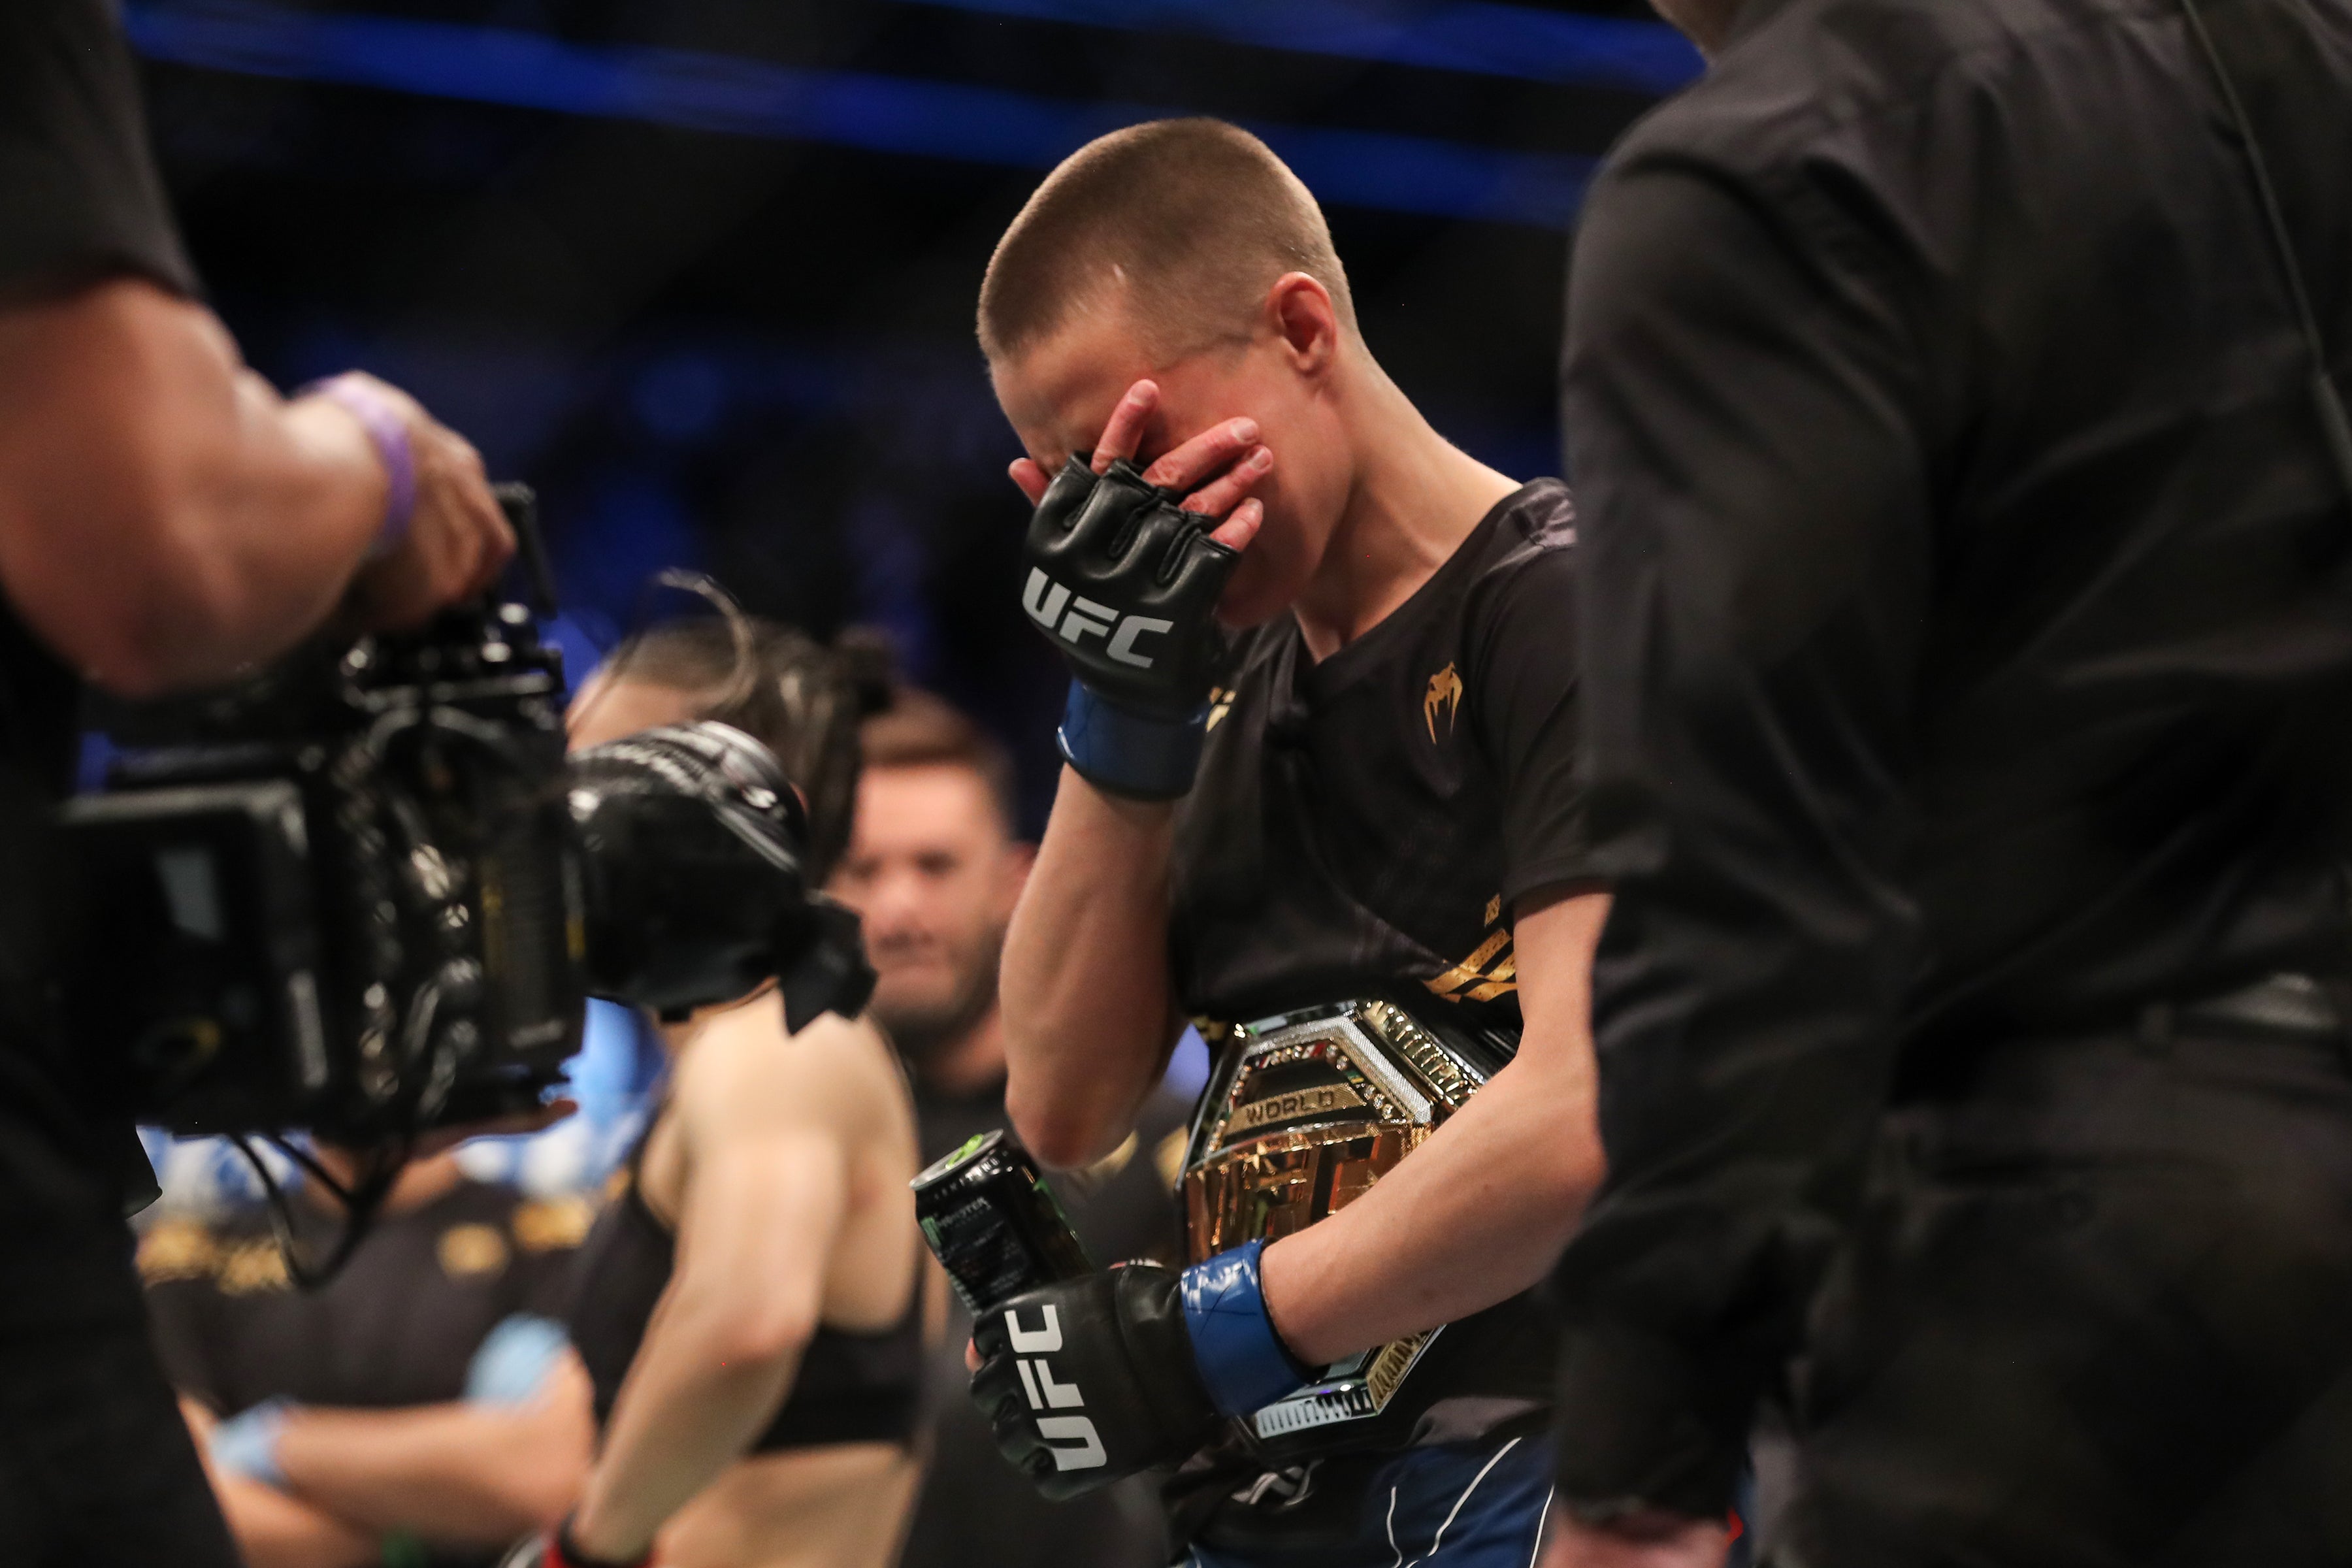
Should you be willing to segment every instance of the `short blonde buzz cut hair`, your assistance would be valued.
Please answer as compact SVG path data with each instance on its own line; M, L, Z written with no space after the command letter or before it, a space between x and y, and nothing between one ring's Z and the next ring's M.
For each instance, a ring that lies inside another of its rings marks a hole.
M1263 142L1241 128L1212 118L1183 118L1141 123L1099 137L1064 160L1034 192L997 245L982 284L977 333L992 363L1045 340L1077 312L1124 302L1147 331L1153 350L1171 357L1248 333L1255 307L1276 279L1293 271L1315 278L1328 292L1345 328L1355 331L1353 302L1326 222L1311 192Z

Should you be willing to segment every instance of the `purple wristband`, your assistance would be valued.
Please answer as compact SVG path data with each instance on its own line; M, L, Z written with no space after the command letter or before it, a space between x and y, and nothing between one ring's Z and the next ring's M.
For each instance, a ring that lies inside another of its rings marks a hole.
M349 374L320 380L302 389L303 395L321 396L345 409L361 423L384 468L388 480L387 500L377 539L368 553L371 561L390 554L407 536L414 510L416 487L415 465L406 422L398 410L377 391Z

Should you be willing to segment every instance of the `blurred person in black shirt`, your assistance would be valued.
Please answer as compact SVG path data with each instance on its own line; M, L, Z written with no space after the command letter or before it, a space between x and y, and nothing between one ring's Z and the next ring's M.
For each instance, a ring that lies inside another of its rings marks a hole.
M1006 1126L1004 1048L995 984L1005 930L1034 852L1014 835L1012 763L998 742L929 692L904 689L863 728L865 766L853 838L832 890L859 911L878 983L871 1009L910 1067L924 1163L941 1158L978 1134ZM1097 1496L1049 1504L1003 1465L983 1419L964 1394L963 1348L971 1326L960 1301L950 1301L929 1412L932 1451L901 1568L1147 1567L1167 1560L1165 1521L1154 1489L1140 1479ZM1102 1263L1145 1257L1170 1263L1181 1257L1180 1219L1172 1198L1188 1107L1163 1089L1148 1100L1130 1135L1095 1165L1055 1176L1055 1188L1092 1257Z
M0 6L0 1562L31 1564L146 1560L225 1564L233 1553L146 1337L123 1208L131 1182L152 1186L129 1126L85 1084L48 1012L47 987L69 952L71 903L52 866L51 809L70 782L79 679L131 697L215 681L288 649L349 599L356 626L405 624L488 586L513 545L472 448L391 387L349 376L289 402L240 363L233 342L202 303L152 165L131 66L110 8L95 0Z
M457 1568L489 1563L514 1536L557 1521L575 1500L593 1436L584 1376L561 1329L575 1253L593 1215L585 1195L531 1200L512 1187L471 1180L448 1152L415 1163L401 1173L376 1223L339 1275L317 1291L294 1289L268 1214L255 1204L214 1224L167 1214L146 1227L137 1254L162 1362L205 1447L216 1494L250 1568L355 1568L378 1563ZM341 1211L316 1183L303 1184L294 1211L297 1239L321 1249L332 1245ZM316 1154L339 1177L358 1162L323 1144Z
M1799 1357L1800 1481L1777 1551L1788 1564L2343 1564L2352 1548L2352 1084L2344 1014L2352 793L2352 452L2332 458L2311 347L2250 158L2262 150L2325 360L2352 363L2352 6L2335 1L2046 0L1661 0L1714 57L1706 78L1631 132L1591 189L1571 280L1562 416L1589 552L1580 595L1599 860L1617 889L1595 979L1610 1182L1561 1265L1563 1563L1711 1562L1707 1517L1729 1496L1757 1399ZM2200 14L2255 134L2251 146L2199 34Z

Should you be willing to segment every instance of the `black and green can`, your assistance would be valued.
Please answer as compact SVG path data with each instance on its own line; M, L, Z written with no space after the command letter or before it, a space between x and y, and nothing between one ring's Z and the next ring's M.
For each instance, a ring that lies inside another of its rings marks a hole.
M1029 1289L1094 1271L1084 1247L1034 1162L1008 1131L999 1130L978 1135L921 1173L912 1183L920 1229L967 1307L977 1318Z

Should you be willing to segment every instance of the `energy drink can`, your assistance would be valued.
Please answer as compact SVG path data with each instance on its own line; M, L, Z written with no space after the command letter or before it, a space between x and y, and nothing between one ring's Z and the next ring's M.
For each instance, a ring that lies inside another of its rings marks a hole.
M999 1130L978 1135L920 1173L911 1184L921 1231L968 1309L977 1318L1027 1289L1092 1272L1094 1266L1035 1163L1007 1131Z

